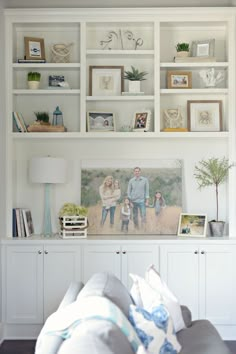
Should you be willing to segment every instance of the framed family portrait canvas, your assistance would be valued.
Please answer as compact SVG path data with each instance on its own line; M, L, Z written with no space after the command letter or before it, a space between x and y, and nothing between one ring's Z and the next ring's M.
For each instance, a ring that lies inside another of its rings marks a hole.
M192 88L192 73L187 71L168 71L167 74L167 88L170 89L185 89Z
M181 213L179 219L178 232L178 236L193 237L204 237L206 236L207 222L207 215L205 214L195 214Z
M194 131L201 132L206 131L211 132L222 131L222 100L192 100L187 102L187 107L188 129L190 131Z
M88 113L87 111L87 126L88 132L100 132L115 131L115 116L113 112L104 112L92 111L94 112L89 111Z
M124 72L124 66L89 66L89 96L115 96L120 95L124 90L124 78L123 80Z
M88 160L81 161L81 204L88 208L88 217L89 223L88 234L93 235L145 235L149 234L168 235L176 235L178 227L179 216L182 211L183 190L182 185L182 161L173 159L148 160L138 159L130 160L126 159L120 160ZM142 200L137 201L137 180L141 182L138 188L141 188Z
M25 59L30 60L45 60L45 54L44 39L41 38L25 37L24 36L25 54Z
M133 131L140 132L150 131L149 130L151 118L151 111L149 110L144 110L142 111L137 111L134 113L132 127L133 125Z

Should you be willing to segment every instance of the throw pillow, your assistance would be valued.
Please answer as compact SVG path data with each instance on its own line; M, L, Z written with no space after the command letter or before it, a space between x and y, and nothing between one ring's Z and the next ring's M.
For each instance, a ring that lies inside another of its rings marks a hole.
M162 303L152 309L151 313L143 308L138 307L134 305L130 305L129 319L141 341L149 354L176 354L180 352L181 348L176 336L175 333L172 320L167 309Z
M168 309L173 320L175 331L177 332L186 327L183 318L181 308L178 300L175 296L170 290L166 284L161 278L160 275L153 265L151 265L147 270L145 275L145 279L150 286L159 293L163 300L163 302Z

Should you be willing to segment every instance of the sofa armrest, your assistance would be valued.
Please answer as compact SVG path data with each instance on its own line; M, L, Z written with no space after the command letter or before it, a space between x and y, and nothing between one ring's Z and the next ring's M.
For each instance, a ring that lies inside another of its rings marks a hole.
M192 315L190 310L187 306L181 305L181 309L183 318L185 325L187 328L191 326L192 324Z
M75 281L71 283L60 304L58 308L58 310L63 308L71 303L75 301L79 293L83 287L84 286L82 282L77 282Z

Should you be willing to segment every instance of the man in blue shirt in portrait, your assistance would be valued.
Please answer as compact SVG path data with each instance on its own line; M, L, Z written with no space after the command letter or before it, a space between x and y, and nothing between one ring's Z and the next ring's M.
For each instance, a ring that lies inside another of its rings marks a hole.
M142 226L144 226L146 222L146 207L148 206L149 202L149 182L147 178L142 176L141 175L141 168L139 167L135 167L133 171L134 173L134 177L129 180L127 194L131 204L131 206L133 210L133 220L135 228L139 228L138 214L138 210L140 211L141 221Z

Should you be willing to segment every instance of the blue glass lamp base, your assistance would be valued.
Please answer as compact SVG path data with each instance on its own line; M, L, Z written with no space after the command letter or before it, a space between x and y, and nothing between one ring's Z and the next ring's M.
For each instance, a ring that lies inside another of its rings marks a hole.
M44 222L43 233L44 237L52 237L53 235L52 230L51 219L50 200L50 187L51 187L50 183L45 183L45 197L44 216Z

